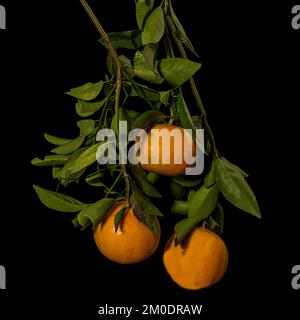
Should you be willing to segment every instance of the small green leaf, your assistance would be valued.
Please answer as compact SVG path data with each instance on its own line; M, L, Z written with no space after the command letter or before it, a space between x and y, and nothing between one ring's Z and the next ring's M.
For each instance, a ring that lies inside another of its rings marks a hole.
M83 143L85 139L85 137L83 136L79 136L81 137L76 138L70 142L66 144L59 146L58 146L50 151L52 152L60 155L64 155L69 154L77 150Z
M57 179L59 178L59 174L62 168L60 167L53 167L52 170L52 175L53 179Z
M172 180L179 185L190 188L195 187L201 183L202 181L202 179L197 177L198 178L193 177L183 176L175 176L177 177L173 177Z
M175 87L180 86L192 77L200 68L201 64L182 58L168 58L160 60L159 69L160 73L167 82L171 85Z
M77 122L77 125L80 130L80 136L87 136L93 133L93 132L95 128L95 121L91 119L84 119L86 120L81 120Z
M124 216L127 211L128 207L126 206L122 208L121 208L119 212L115 215L114 221L115 233L116 233L121 222Z
M161 91L159 92L160 96L160 100L162 103L163 104L166 106L168 105L169 99L171 92L171 90L167 90L169 91Z
M158 191L149 180L148 181L147 175L143 168L138 164L139 165L130 165L130 169L133 176L135 180L139 185L140 187L147 196L152 197L161 198L161 194Z
M247 173L239 167L235 165L230 162L225 158L223 158L221 159L234 169L240 172L241 175L246 178L249 177L249 174Z
M151 70L145 60L144 55L139 51L137 51L134 58L134 74L140 78L151 83L156 84L160 84L165 81L164 80L159 74L156 70Z
M172 4L170 4L170 6L171 16L176 26L178 31L176 33L177 36L188 49L194 54L198 57L198 55L195 50L184 29L182 25L176 15L174 10L172 6Z
M134 77L135 74L134 73L133 67L131 63L131 60L125 56L124 55L120 55L119 58L122 64L123 69L129 77Z
M215 165L216 174L216 178L217 184L219 189L227 200L240 209L258 218L261 218L261 214L258 205L257 201L253 192L243 176L240 172L240 170L230 165L222 159L217 159Z
M144 27L142 31L142 45L146 45L150 43L157 43L160 41L164 34L165 29L163 9L161 7L157 7L157 8L153 10L147 18Z
M176 236L175 243L176 246L191 232L198 223L196 219L192 218L187 218L178 222L175 226L175 232Z
M161 212L158 209L152 202L145 194L143 194L139 188L135 186L133 189L133 200L139 204L144 213L148 215L159 216L163 216Z
M171 192L174 198L174 199L178 200L182 199L185 194L185 187L182 187L184 186L178 184L172 180L171 179L170 189L171 187Z
M156 55L158 47L158 44L152 44L152 43L144 46L142 53L144 58L144 60L147 66L150 70L154 70L155 65Z
M160 229L155 216L162 216L162 215L155 205L144 195L136 188L134 188L133 193L130 198L130 205L132 206L134 213L138 220L145 224L152 231L154 235L159 235L160 233Z
M64 212L77 212L85 208L90 205L81 202L77 200L66 195L48 190L40 187L36 185L33 185L34 189L36 192L41 202L47 207L54 210Z
M198 223L208 217L214 209L216 205L219 193L219 191L216 185L215 185L210 188L206 188L206 186L202 186L194 195L191 200L189 204L189 212L188 214L189 218L193 218L197 219Z
M176 245L180 243L200 222L209 217L216 205L219 192L217 186L215 185L208 189L204 185L192 196L189 202L188 218L183 220L176 224L175 229L176 239L175 243Z
M63 155L50 155L48 156L47 156L42 160L38 158L33 159L31 162L32 165L40 167L47 167L49 166L54 167L58 167L64 165L64 163L68 160L69 156Z
M68 143L72 141L72 139L68 139L56 137L48 134L46 133L44 133L44 136L46 140L50 143L54 145L63 145Z
M142 46L141 36L141 32L138 30L134 30L132 31L128 31L116 32L108 33L108 35L111 41L112 45L115 49L120 48L130 49L137 50ZM103 38L102 38L98 40L101 44L107 48L107 44Z
M145 19L149 13L152 9L153 8L154 0L137 0L136 5L136 18L139 29L141 29L143 28Z
M207 174L204 179L204 183L207 188L209 188L216 183L215 165L215 160L213 160L211 164L210 168Z
M86 219L88 219L92 224L94 229L97 226L106 215L108 211L113 204L115 200L116 199L110 198L104 198L91 205L90 205L84 209L79 213L77 217L79 222L82 226L82 227L86 227Z
M95 162L96 162L96 155L98 147L104 142L100 142L91 146L82 153L74 162L70 168L69 167L70 172L74 173L79 171L89 166Z
M85 180L87 184L92 185L90 186L101 187L105 187L105 186L102 181L103 181L104 172L102 171L94 173L93 173L87 176Z
M189 206L187 201L175 200L171 209L171 212L174 214L182 215L186 215L188 214Z
M151 108L151 109L155 110L159 110L161 104L160 99L160 95L157 91L150 88L146 86L139 84L131 79L130 78L130 82L132 86L132 89L131 96L138 96L147 102Z
M80 148L71 154L68 160L57 174L59 178L66 180L70 180L70 181L79 179L79 178L82 174L83 173L82 170L78 171L74 173L71 170L72 167L75 161L77 161L78 157L86 150L87 150L87 147L84 147Z
M99 94L101 91L103 87L104 83L103 81L100 81L96 83L88 83L79 87L74 88L67 92L65 93L73 97L77 98L81 100L88 101L95 99Z
M103 107L107 101L107 97L106 97L100 101L94 102L90 102L84 101L79 99L77 103L76 104L76 111L79 116L83 117L87 117L92 115Z
M162 119L165 117L164 114L161 113L157 111L152 110L148 110L137 117L133 122L131 126L132 129L140 128L141 129L146 129L154 123L156 123L160 120L158 119Z

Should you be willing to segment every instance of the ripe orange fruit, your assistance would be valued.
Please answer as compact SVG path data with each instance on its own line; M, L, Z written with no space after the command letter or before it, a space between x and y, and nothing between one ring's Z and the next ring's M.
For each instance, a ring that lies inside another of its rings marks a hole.
M107 258L121 264L130 264L142 261L154 253L158 246L160 238L160 235L156 236L146 225L138 220L134 214L133 210L131 207L127 209L123 218L118 228L117 232L115 232L114 220L117 213L128 204L125 200L121 202L117 202L109 211L106 219L103 220L96 228L94 232L94 239L99 250ZM157 221L158 227L159 225L158 219Z
M169 124L157 124L150 129L158 129L162 137L159 138L158 143L151 147L151 131L149 132L147 141L149 143L144 143L141 148L139 158L142 166L145 170L157 173L162 175L169 176L174 176L181 175L185 174L185 169L189 166L186 162L184 158L184 153L185 149L188 150L187 145L191 148L192 155L188 158L191 159L191 156L195 156L196 147L195 143L192 138L188 133L185 133L183 128ZM163 137L167 138L167 135L174 129L180 130L181 136L180 140L181 142L181 149L180 144L174 143L176 142L173 137L171 137L169 145L161 138ZM158 159L157 164L151 164L151 154L158 155ZM164 153L170 154L170 159L169 163L163 163L163 157ZM143 159L141 158L148 159L148 163L144 163ZM179 163L175 163L175 159L179 159ZM186 139L186 143L184 142Z
M211 286L222 278L227 268L228 260L228 253L226 245L218 235L208 229L197 227L177 246L175 248L175 234L170 238L166 245L163 256L163 262L166 269L171 278L181 287L186 289L195 290Z

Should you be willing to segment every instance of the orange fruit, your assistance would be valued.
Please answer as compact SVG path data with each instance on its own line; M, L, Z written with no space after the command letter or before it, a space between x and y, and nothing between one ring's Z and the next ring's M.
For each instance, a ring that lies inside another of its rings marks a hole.
M185 133L183 128L174 125L168 124L157 124L150 129L158 129L161 136L158 141L158 143L154 143L154 146L151 146L151 130L148 135L148 138L145 142L140 149L140 153L139 157L141 165L145 170L159 174L167 176L174 176L181 175L185 174L185 169L189 166L186 162L184 158L184 152L188 145L190 148L193 156L195 156L196 147L195 143L192 138L193 137L186 132ZM178 129L181 134L180 139L176 141L173 136L169 139L170 143L168 144L161 138L163 137L167 139L167 137L173 129ZM163 154L170 154L169 163L163 163ZM151 163L151 158L152 154L157 155L157 164ZM143 158L148 160L148 163L144 163L147 161L142 160ZM181 148L179 143L181 140ZM175 159L178 159L177 164Z
M107 258L115 262L122 264L130 264L142 261L154 253L158 246L160 238L160 235L154 235L152 231L143 223L138 220L134 214L133 209L130 207L127 209L123 218L119 225L117 232L115 232L114 220L117 213L128 204L125 200L121 202L118 202L110 209L106 218L95 228L94 235L94 239L97 246L101 253ZM157 219L157 223L159 227L159 223Z
M163 256L163 262L166 269L173 281L183 288L193 290L209 287L217 282L222 278L226 271L228 262L228 253L226 245L218 235L208 229L197 227L176 247L174 241L176 236L174 235L170 238L166 245Z

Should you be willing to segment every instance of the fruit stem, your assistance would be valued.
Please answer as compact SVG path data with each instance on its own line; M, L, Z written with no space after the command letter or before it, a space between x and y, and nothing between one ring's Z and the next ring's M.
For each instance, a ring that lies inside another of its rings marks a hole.
M100 22L97 18L89 5L86 0L80 0L83 7L95 26L98 31L107 45L107 48L111 56L116 63L117 69L116 79L115 100L115 114L117 122L118 124L119 120L119 115L120 95L122 86L122 82L121 78L122 74L122 64L116 51L113 46L111 41L108 35L105 31ZM130 185L129 176L127 173L125 165L122 165L122 172L123 172L126 184L126 194L129 198L130 189Z
M193 94L196 101L196 103L201 113L201 117L203 122L204 129L206 129L208 136L208 138L211 144L214 158L220 158L219 152L218 152L213 134L209 125L207 118L206 112L201 98L193 77L191 77L189 81L190 83L191 90ZM172 32L173 37L179 51L181 55L184 59L188 59L185 49L182 44L182 43L178 38L176 35L176 27L170 15L168 14L167 13L166 18L167 22ZM167 0L165 1L169 1L171 0Z

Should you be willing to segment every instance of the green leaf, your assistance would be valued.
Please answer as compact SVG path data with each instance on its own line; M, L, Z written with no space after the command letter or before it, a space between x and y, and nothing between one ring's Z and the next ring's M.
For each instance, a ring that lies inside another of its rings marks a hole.
M74 162L70 168L69 167L70 172L74 173L79 171L89 166L95 162L96 162L96 155L98 147L104 142L100 142L91 146L82 153Z
M239 167L235 165L230 162L225 158L223 158L221 159L234 169L240 172L240 174L246 178L250 175L247 173Z
M74 88L67 92L65 93L73 97L77 98L81 100L88 101L95 99L99 94L101 91L103 87L104 83L103 81L100 81L96 83L92 83L90 82L79 87Z
M91 119L84 119L86 120L81 120L77 122L77 125L80 130L80 136L87 136L93 133L93 132L95 128L95 121Z
M140 78L151 83L156 84L160 84L165 81L164 80L159 74L156 70L151 70L145 60L144 55L139 51L137 51L134 58L134 74Z
M146 195L142 193L140 189L139 188L135 186L133 189L133 200L139 204L144 214L156 216L163 216L161 212L158 209Z
M59 174L62 168L60 167L53 167L52 170L52 175L53 179L57 179L59 178Z
M168 58L160 60L159 69L160 73L167 82L171 85L175 87L180 86L192 77L200 68L201 64L182 58Z
M154 235L159 235L160 233L160 229L155 216L162 216L162 215L155 205L143 194L136 188L135 187L132 196L131 194L130 201L130 205L132 206L134 213L138 220L145 224L152 231Z
M195 129L193 121L188 108L184 99L181 88L179 88L176 103L177 112L179 116L180 122L183 128L190 129L192 129L193 137L195 140Z
M46 140L50 143L54 145L63 145L68 143L72 141L72 139L58 138L60 137L53 136L46 133L44 133L44 136Z
M83 117L87 117L92 115L103 107L107 101L107 97L106 97L100 101L94 102L90 102L84 101L79 99L77 103L76 104L76 111L79 116Z
M64 163L68 160L69 156L63 155L50 155L48 156L47 156L42 160L38 158L33 159L31 162L32 165L40 167L47 167L49 166L54 167L58 167L64 165Z
M102 171L94 173L93 173L87 176L85 180L87 184L92 185L90 186L101 187L107 187L103 184L102 179L103 181L104 172Z
M127 211L128 207L126 206L122 208L121 208L119 212L115 215L114 221L115 233L118 231L118 228L124 216Z
M147 18L144 27L142 31L142 45L146 45L150 43L157 43L160 41L164 34L165 29L163 8L159 7L158 7L154 10L153 10Z
M216 161L214 159L211 164L210 168L207 174L204 179L204 183L207 188L209 188L216 183L215 165Z
M141 36L141 32L138 30L131 30L133 31L128 31L116 32L108 33L108 35L111 41L112 45L115 49L120 48L130 49L137 50L142 46ZM107 48L107 44L103 38L102 38L98 40L101 44Z
M147 196L152 197L161 198L161 195L151 182L148 180L147 175L143 168L138 164L139 165L131 165L129 166L132 174L135 180L139 185L140 187Z
M71 154L68 160L57 174L59 178L67 180L77 180L82 174L83 173L82 170L73 173L71 169L73 165L80 155L86 150L87 150L87 147L84 147L80 148Z
M128 76L133 77L134 77L135 74L134 73L133 67L131 63L131 60L125 56L124 55L120 55L119 58L122 64L123 69L126 73Z
M162 119L165 117L164 114L161 113L157 111L151 110L149 110L145 112L138 116L132 124L131 129L137 129L135 128L145 129L150 127L153 123L156 123L160 120L158 119Z
M200 222L209 217L216 205L219 192L217 186L215 185L208 189L204 185L192 196L189 202L188 218L183 220L176 224L175 229L176 238L175 243L177 245L197 226Z
M188 195L188 203L190 203L192 199L192 198L196 193L196 191L192 189L190 189Z
M90 205L81 211L77 216L78 220L82 227L86 227L86 219L88 219L92 224L94 229L108 213L108 211L113 204L115 200L116 199L110 198L104 198L91 205Z
M171 90L167 90L169 91L161 91L159 92L160 96L160 100L162 103L163 104L166 106L168 105L169 99L171 92Z
M172 178L172 182L173 181L179 185L190 188L194 187L198 185L202 182L202 180L201 178L197 178L185 176L176 176Z
M215 165L216 174L216 178L217 184L219 189L227 200L240 209L258 218L261 218L261 214L258 205L257 201L253 192L243 176L238 169L235 168L222 159L217 159Z
M68 143L57 147L51 150L51 152L61 155L64 155L69 154L73 152L79 148L83 143L85 139L84 135L76 138L75 139Z
M171 212L174 214L182 215L186 215L188 214L189 206L187 201L175 200L171 209Z
M202 186L193 196L189 204L189 210L188 215L190 218L194 218L199 222L205 219L211 214L214 209L216 205L219 193L219 191L216 185L215 185L210 188L206 188L206 186Z
M158 47L158 44L152 44L152 43L144 46L142 53L144 58L144 60L147 66L150 70L154 70L155 65L156 55Z
M138 96L147 102L151 108L155 110L159 110L161 104L160 99L160 95L157 91L152 89L148 87L137 83L131 79L130 78L130 82L131 84L133 89L131 95L132 96Z
M149 13L152 9L153 8L154 0L137 0L136 5L136 18L139 29L141 29L143 28L145 19Z
M222 207L218 202L213 213L213 214L209 216L208 223L209 229L214 231L215 232L220 235L223 233L224 223L224 212Z
M33 185L34 189L38 196L41 202L47 207L54 210L64 212L77 212L85 208L90 205L81 202L77 200L66 195L48 190L40 187L36 185Z
M177 17L171 3L170 7L171 15L173 21L177 28L177 30L176 34L180 41L194 54L198 57L198 55L195 50L184 29L182 25Z
M171 182L170 186L172 195L173 195L174 199L178 200L182 199L185 194L185 187L184 187L180 185L175 182L173 181L175 180L171 180Z
M178 222L175 226L175 232L176 236L175 243L176 246L193 230L198 223L196 219L191 218L187 218Z

